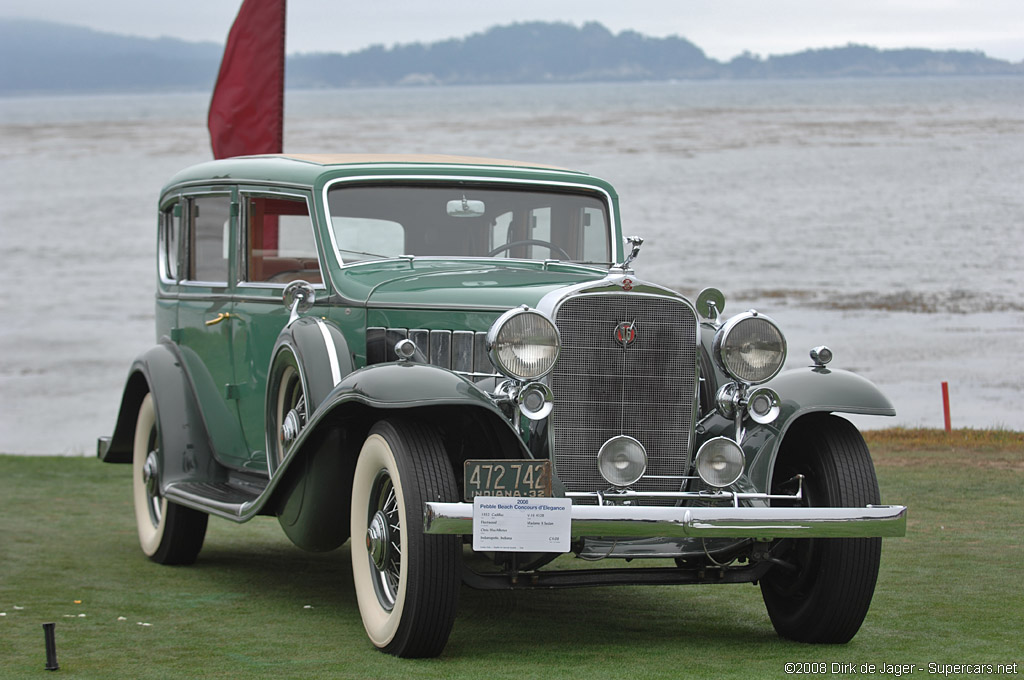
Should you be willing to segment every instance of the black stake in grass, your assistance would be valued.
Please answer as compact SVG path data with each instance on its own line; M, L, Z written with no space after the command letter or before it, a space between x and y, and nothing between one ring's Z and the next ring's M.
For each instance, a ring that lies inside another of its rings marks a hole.
M55 639L55 623L43 623L46 652L46 670L54 671L59 669L59 665L57 661Z

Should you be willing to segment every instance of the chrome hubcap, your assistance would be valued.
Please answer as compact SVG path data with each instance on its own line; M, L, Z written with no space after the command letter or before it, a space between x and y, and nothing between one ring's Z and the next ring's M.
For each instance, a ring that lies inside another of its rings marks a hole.
M151 497L158 495L159 488L158 485L158 468L157 455L155 451L150 451L143 466L143 480L146 486L147 494Z
M291 409L285 417L282 427L282 438L285 444L289 444L297 438L302 426L301 414L295 409Z
M401 578L401 534L402 530L396 490L387 470L381 470L374 481L367 516L366 546L368 554L368 565L373 572L374 587L380 604L386 611L391 611L395 604Z
M147 456L142 471L143 481L148 499L150 518L154 527L158 527L162 518L162 504L160 495L159 480L159 467L157 451L152 449Z
M382 572L386 569L390 555L390 540L387 516L379 509L374 515L367 530L366 543L368 552L375 567Z

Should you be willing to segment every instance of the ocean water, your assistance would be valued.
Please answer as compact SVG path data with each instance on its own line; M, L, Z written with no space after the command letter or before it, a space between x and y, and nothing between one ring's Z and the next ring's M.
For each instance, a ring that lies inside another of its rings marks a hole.
M776 319L788 336L791 366L806 365L808 348L827 343L837 354L832 365L861 373L879 385L897 405L897 418L854 418L861 427L943 426L940 382L949 381L953 426L1023 429L1024 341L1024 77L554 85L287 92L285 147L288 151L453 153L530 160L584 170L612 181L620 193L624 230L647 239L636 266L639 276L692 293L712 284L727 293L726 314L754 307ZM0 453L93 455L96 436L111 433L126 372L134 356L153 344L154 256L157 194L168 177L182 167L211 158L205 123L208 94L178 94L0 98L0 287Z

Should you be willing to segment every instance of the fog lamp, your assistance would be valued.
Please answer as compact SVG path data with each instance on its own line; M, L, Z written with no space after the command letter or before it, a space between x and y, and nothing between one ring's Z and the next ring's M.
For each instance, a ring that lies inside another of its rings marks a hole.
M642 444L634 438L624 435L620 435L610 439L603 444L598 454L598 468L603 478L615 487L627 487L635 483L646 472L647 457L646 452Z
M751 419L760 424L767 424L773 422L779 415L781 408L779 396L774 390L762 387L754 390L748 395L747 400L748 413Z
M516 400L520 411L523 415L532 420L541 420L545 418L551 413L553 406L553 394L547 385L537 382L532 382L523 387L517 395Z
M699 476L707 485L714 487L728 487L738 480L743 471L744 459L742 450L736 442L726 437L715 437L705 442L700 448L696 457L696 469Z

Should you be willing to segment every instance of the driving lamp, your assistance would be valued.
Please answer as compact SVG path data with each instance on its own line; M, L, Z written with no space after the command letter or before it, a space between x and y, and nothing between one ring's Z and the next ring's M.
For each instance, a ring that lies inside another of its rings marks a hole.
M598 464L599 472L606 481L616 487L627 487L639 480L646 471L647 457L646 452L642 444L634 438L624 435L620 435L610 439L603 444L598 453Z
M738 480L743 471L744 458L740 446L734 441L726 437L715 437L705 442L700 448L696 457L696 470L699 477L710 486L718 488L730 486Z

